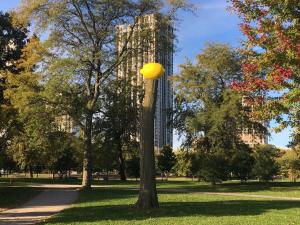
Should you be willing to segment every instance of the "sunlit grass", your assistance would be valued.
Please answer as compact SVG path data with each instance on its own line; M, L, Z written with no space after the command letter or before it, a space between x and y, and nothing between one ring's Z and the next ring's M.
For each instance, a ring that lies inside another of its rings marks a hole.
M147 224L167 224L172 225L181 224L204 224L211 225L220 224L224 225L229 224L234 225L238 224L257 225L265 224L274 225L300 224L300 202L290 201L256 199L243 197L217 196L205 195L198 193L167 193L159 194L160 208L152 210L138 210L133 205L137 198L137 191L130 190L103 189L99 188L92 191L81 192L79 200L72 208L65 211L46 222L47 225L57 225L72 224L76 225L107 224L118 224L127 225L136 224L140 225Z

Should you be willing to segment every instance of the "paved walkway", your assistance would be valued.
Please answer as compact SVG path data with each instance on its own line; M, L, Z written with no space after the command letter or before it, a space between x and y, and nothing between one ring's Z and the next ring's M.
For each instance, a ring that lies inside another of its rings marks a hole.
M74 189L62 189L57 188L53 189L47 189L37 196L22 206L18 208L8 210L0 213L0 225L26 225L35 224L39 222L43 221L56 214L62 210L68 208L76 200L78 196L78 192Z

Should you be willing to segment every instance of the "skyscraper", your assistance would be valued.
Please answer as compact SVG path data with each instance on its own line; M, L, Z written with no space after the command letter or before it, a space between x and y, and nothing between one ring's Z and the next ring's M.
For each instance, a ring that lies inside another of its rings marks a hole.
M144 64L151 62L157 62L162 64L165 70L165 74L158 81L158 86L156 102L154 133L154 138L155 148L159 149L166 145L172 146L173 138L173 130L168 124L172 118L171 112L173 107L173 96L172 85L168 79L173 73L173 30L169 23L163 23L163 17L159 14L150 14L136 19L138 20L135 26L128 24L122 25L117 27L117 48L119 52L125 44L132 50L125 58L119 66L117 72L118 77L130 79L133 85L143 85L143 78L140 72L140 70ZM138 102L137 94L133 92L132 97L136 99L135 102ZM128 41L127 41L130 34L133 37Z

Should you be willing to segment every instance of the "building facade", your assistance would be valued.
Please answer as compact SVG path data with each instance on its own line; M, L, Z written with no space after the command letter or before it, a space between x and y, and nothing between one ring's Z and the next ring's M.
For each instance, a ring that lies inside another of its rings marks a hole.
M241 136L240 136L242 141L247 144L251 147L253 147L256 145L261 145L268 144L268 138L267 134L259 133L254 129L244 129L241 134ZM243 106L249 107L250 112L251 111L253 110L253 106L250 106L252 105L248 103L247 98L248 97L243 97L243 98L242 102ZM268 128L268 122L262 121L258 121L262 124L267 128Z
M55 118L55 120L56 126L58 130L64 132L72 134L78 136L80 131L79 127L75 125L74 121L69 115L65 114L62 115Z
M163 23L163 19L161 15L157 14L151 14L138 18L135 26L131 25L122 25L117 27L117 48L119 53L123 49L124 45L131 49L130 53L123 59L117 70L117 76L120 78L130 79L131 83L138 86L143 86L143 78L140 71L144 64L151 62L156 62L162 64L165 70L165 74L158 81L154 127L154 142L156 150L161 148L166 145L172 146L173 142L173 129L168 125L172 118L173 98L173 92L171 83L168 78L173 75L173 30L170 25ZM138 100L138 93L133 93L131 97L136 100L132 101L139 105L141 104ZM132 38L128 38L130 34Z

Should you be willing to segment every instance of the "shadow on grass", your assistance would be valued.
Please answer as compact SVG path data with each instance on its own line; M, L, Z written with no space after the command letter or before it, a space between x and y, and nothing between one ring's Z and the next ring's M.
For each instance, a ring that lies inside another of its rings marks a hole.
M298 182L272 182L268 183L256 182L249 182L245 183L228 183L218 184L214 186L207 184L203 184L203 183L198 185L196 184L192 186L188 186L180 185L172 187L165 186L158 186L158 188L162 190L167 189L183 189L188 191L188 190L200 192L208 192L206 191L215 192L247 192L268 191L275 191L286 192L299 191L300 193L300 183Z
M41 193L41 189L37 188L23 187L0 187L0 208L8 208L16 206L21 204L32 198L38 194Z
M225 216L253 216L262 214L270 210L281 210L295 208L300 208L300 202L282 201L266 201L244 200L231 200L229 201L196 202L166 202L160 203L160 208L152 210L139 210L129 205L113 205L93 206L81 208L81 207L70 209L65 211L54 219L49 221L48 224L59 222L69 223L76 222L93 222L123 220L144 220L150 218L175 217L198 216L212 216L216 217Z
M79 200L82 204L66 210L54 218L47 221L47 224L58 223L60 222L68 224L72 224L75 222L96 222L105 224L109 221L140 221L152 218L180 217L201 216L223 217L226 216L251 216L260 215L266 212L274 210L283 210L295 208L300 209L300 201L268 200L247 200L239 199L235 200L195 201L190 198L186 199L188 201L178 201L174 198L168 202L160 202L160 209L146 210L140 210L130 205L137 196L137 191L127 190L116 190L96 189L98 190L82 192ZM127 200L128 198L128 204L126 204Z

